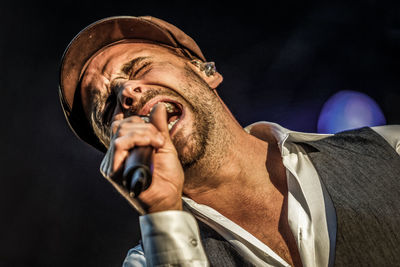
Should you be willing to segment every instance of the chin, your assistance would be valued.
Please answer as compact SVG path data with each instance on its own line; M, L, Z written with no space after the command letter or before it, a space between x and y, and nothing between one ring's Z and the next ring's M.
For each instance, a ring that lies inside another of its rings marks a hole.
M190 168L196 163L201 160L204 156L206 148L206 142L199 142L199 138L196 138L196 134L190 134L186 136L183 135L182 132L178 132L173 138L173 142L177 150L180 161L184 169Z

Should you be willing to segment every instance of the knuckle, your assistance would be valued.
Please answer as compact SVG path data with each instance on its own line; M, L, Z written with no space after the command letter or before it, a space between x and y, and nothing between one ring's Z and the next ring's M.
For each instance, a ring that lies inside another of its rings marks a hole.
M143 123L143 120L138 116L131 116L126 119L126 120L130 122L139 123Z
M119 130L121 123L121 121L117 120L119 121L116 121L112 122L111 127L112 131L114 134Z
M150 123L146 123L145 126L145 128L144 128L147 133L150 134L154 135L158 133L159 132L157 128L152 124Z
M118 138L114 140L114 146L116 150L122 150L123 148L123 143L121 139L119 138Z
M128 134L129 138L130 139L136 143L136 142L140 142L147 141L148 137L149 138L147 134L145 132L141 131L137 131L135 132L131 132Z
M146 143L151 143L151 139L149 135L144 135L146 134L142 135L142 137L141 137L143 142Z
M120 127L116 133L114 134L118 137L121 137L127 134L126 131L127 130L123 127Z
M125 135L128 131L129 127L128 127L130 123L125 121L121 121L123 122L120 122L116 128L115 132L113 133L117 136L121 136Z
M111 127L113 128L117 127L120 123L120 121L118 120L116 120L111 123Z

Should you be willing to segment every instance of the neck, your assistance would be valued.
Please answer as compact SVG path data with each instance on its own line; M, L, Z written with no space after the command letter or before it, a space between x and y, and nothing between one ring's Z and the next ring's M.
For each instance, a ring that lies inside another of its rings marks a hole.
M286 183L284 170L279 150L277 146L276 141L272 136L264 141L246 133L243 129L240 128L235 131L230 131L223 134L224 138L223 140L227 140L222 149L219 149L218 158L206 157L203 162L192 169L185 172L185 179L191 183L185 183L184 194L199 203L212 207L231 219L236 218L243 220L243 214L253 212L248 208L253 206L273 214L281 204L286 190ZM234 211L231 206L235 207Z

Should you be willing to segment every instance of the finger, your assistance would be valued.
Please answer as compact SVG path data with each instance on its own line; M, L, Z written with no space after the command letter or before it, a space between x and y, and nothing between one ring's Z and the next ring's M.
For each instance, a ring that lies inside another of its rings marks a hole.
M114 154L113 161L111 162L112 168L110 169L109 167L109 176L112 176L120 170L122 169L123 165L124 162L129 153L127 150L119 151L116 150Z
M114 151L113 155L112 170L109 172L113 173L117 172L122 167L123 163L128 155L130 150L137 146L151 146L155 148L159 148L163 146L165 138L159 133L155 135L148 133L150 132L144 132L140 133L134 132L136 133L131 133L117 138L113 141L113 145Z
M142 134L159 135L160 139L164 137L162 135L154 125L150 123L139 123L141 124L133 123L125 123L120 126L120 127L116 134L116 136L123 136L134 132L140 134Z
M111 125L111 129L112 135L115 135L119 128L122 122L122 120L115 120L117 121L113 121Z
M123 125L129 125L133 123L139 123L143 124L145 123L143 119L141 117L137 116L131 116L127 118L122 120L118 120L114 121L111 125L112 133L115 135L119 130L122 126Z
M160 134L159 133L153 134L148 131L143 131L145 132L132 132L120 137L116 138L114 141L115 153L118 153L118 151L127 151L135 147L136 146L147 146L149 145L156 148L163 146L164 142L164 137Z
M123 121L129 122L136 123L145 123L145 121L141 118L143 117L137 116L131 116L127 118Z
M170 139L167 117L167 113L165 105L162 103L157 103L153 109L150 114L150 122L162 133L164 137Z

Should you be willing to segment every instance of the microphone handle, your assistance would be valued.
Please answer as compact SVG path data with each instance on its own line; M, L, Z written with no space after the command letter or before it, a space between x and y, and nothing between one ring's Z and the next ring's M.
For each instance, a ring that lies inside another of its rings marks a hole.
M123 175L123 184L128 191L131 197L137 197L140 193L144 191L150 186L152 179L152 161L153 147L149 146L140 146L132 149L126 160Z

